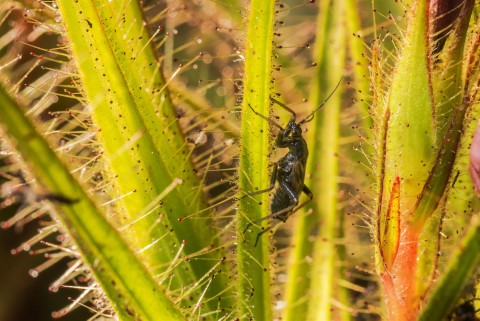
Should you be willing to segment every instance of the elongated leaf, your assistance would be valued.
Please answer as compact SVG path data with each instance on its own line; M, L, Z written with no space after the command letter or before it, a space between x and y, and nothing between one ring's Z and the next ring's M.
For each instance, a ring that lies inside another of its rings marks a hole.
M335 241L339 235L342 221L340 217L341 211L338 201L339 183L339 176L340 122L342 83L340 83L336 91L330 98L325 107L316 114L311 126L311 132L308 139L311 153L308 165L310 178L306 183L315 195L311 207L315 214L310 217L305 216L299 219L318 220L311 223L319 225L318 233L313 245L313 263L309 272L311 276L311 291L308 297L308 320L329 320L337 318L331 298L338 298L339 291L336 282L343 275L338 267L340 256ZM317 41L315 49L315 60L319 63L312 89L312 101L314 106L319 106L332 92L338 82L343 80L344 68L346 56L346 40L345 1L321 1L319 14L317 20ZM308 237L303 235L302 243L308 242Z
M418 239L422 226L410 226L416 202L415 196L421 194L423 185L429 177L429 169L435 158L435 151L432 147L435 143L434 110L429 77L428 54L427 20L428 8L427 1L418 0L409 13L409 23L402 48L392 78L385 106L380 107L384 116L382 127L383 133L377 136L380 141L378 160L380 164L379 183L381 190L379 194L376 243L377 251L377 266L388 306L389 319L394 320L414 319L419 303L416 285ZM400 298L396 294L401 288L403 294ZM392 216L395 222L391 224ZM397 228L400 221L400 230Z
M454 162L468 99L462 99L462 62L464 42L473 2L465 2L452 36L452 40L437 57L432 56L433 47L429 33L430 21L435 19L428 1L418 0L412 6L408 26L386 101L382 134L377 137L384 142L379 150L380 171L379 180L381 187L377 212L377 252L379 260L377 265L386 295L391 320L415 319L421 299L431 284L436 266L442 209L438 207L444 195ZM400 225L397 215L392 216L392 201L399 197L397 209ZM436 59L446 64L442 67ZM398 291L402 291L402 297L397 296ZM396 185L401 186L398 194Z
M161 75L160 66L151 47L150 36L142 23L143 18L137 1L123 2L120 7L117 3L105 1L60 1L59 6L83 86L91 108L93 120L101 130L98 135L111 170L120 199L116 203L117 218L127 229L126 237L130 238L137 250L144 249L142 256L156 275L168 270L178 252L182 246L187 254L205 255L206 260L192 260L182 263L190 266L176 269L172 276L172 289L181 289L206 275L222 258L216 254L208 254L208 249L215 241L211 221L205 216L209 211L202 211L205 207L198 180L187 156L189 152L179 129L174 111L166 91L166 85ZM182 183L168 193L160 205L151 203L179 178ZM210 295L221 293L224 285L216 289L222 278L221 274L209 286ZM217 308L217 302L210 301L212 310ZM228 296L224 303L228 304Z
M61 214L60 218L64 226L75 241L81 254L97 280L102 286L121 320L183 320L183 317L158 286L156 282L113 227L106 221L103 215L89 198L85 191L72 176L20 109L7 94L4 88L0 85L0 105L2 109L0 124L6 128L6 132L15 140L17 149L30 166L40 185L47 189L49 193L73 200L71 204L57 204Z
M243 104L242 108L241 149L240 153L239 184L242 198L246 193L267 188L270 184L269 179L269 123L253 112L250 107L267 118L269 114L269 95L271 84L274 12L274 0L252 0L250 6L246 48ZM267 321L272 319L270 284L270 268L268 248L269 236L263 234L255 248L255 240L261 226L265 226L268 221L253 225L246 231L247 224L270 214L268 192L253 197L249 196L242 199L239 205L237 234L238 240L238 259L239 295L241 316Z

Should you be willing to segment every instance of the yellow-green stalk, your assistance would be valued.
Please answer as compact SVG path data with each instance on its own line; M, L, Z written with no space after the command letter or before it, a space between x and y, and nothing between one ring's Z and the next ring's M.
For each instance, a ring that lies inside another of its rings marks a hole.
M269 186L269 156L270 150L269 123L253 113L249 106L265 116L269 115L272 63L274 12L275 0L252 0L250 6L247 35L245 47L245 66L242 113L241 143L239 173L239 180L240 198L253 191L263 189ZM240 200L237 218L237 236L238 296L241 319L271 320L272 316L270 284L269 235L265 234L260 239L256 247L254 247L257 234L261 231L260 227L266 226L268 220L251 226L248 231L244 231L248 223L270 214L269 197L267 192L253 197L247 196Z

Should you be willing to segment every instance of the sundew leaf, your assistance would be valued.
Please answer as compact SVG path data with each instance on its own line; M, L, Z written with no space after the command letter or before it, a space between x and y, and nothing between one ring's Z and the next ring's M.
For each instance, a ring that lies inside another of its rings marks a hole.
M429 167L435 156L435 137L433 117L434 111L429 80L429 70L427 62L428 49L427 26L427 19L428 6L426 1L417 1L411 9L403 47L399 54L385 102L385 106L380 107L384 116L382 128L383 134L377 136L380 145L378 158L380 169L379 174L380 197L377 209L376 240L378 270L388 306L389 317L393 320L413 319L419 304L417 297L415 282L417 244L421 226L410 227L411 218L415 209L416 196L421 193L423 184L429 178ZM396 219L400 221L400 232L397 224L392 224L388 215L391 211L393 203L398 204ZM401 299L395 295L400 289L404 291Z
M19 152L38 180L38 184L44 188L53 195L61 195L61 199L67 199L72 201L56 203L60 221L78 246L78 250L107 295L120 320L184 320L183 316L159 287L157 283L118 233L106 220L103 214L88 196L84 188L75 180L66 167L58 158L19 107L8 95L4 87L0 85L0 104L2 108L2 115L0 123L6 129L6 133L13 139Z
M118 199L115 204L119 220L125 235L137 250L143 249L141 255L148 267L158 276L165 272L170 273L172 268L182 263L171 275L171 290L187 287L210 272L215 275L223 261L219 253L209 253L209 248L216 248L215 234L200 190L199 181L188 158L189 152L180 131L160 70L160 63L156 58L151 47L151 37L145 28L139 4L135 1L128 1L119 7L117 3L101 1L59 1L58 3L83 88L90 107L95 125L99 128L98 137L110 169L118 195L112 195ZM208 283L208 296L221 293L226 283L222 284L222 275L217 275L214 282ZM181 256L180 262L173 262L179 255L179 251L205 258L201 260ZM189 296L199 295L204 289L188 290ZM168 189L161 203L151 204ZM210 300L212 310L217 309L218 303ZM174 188L169 188L173 182L182 182ZM228 305L228 295L223 302Z
M271 83L274 13L275 0L252 0L250 4L245 59L244 89L242 111L240 162L239 167L239 187L241 192L240 197L250 192L267 188L270 184L269 175L269 123L254 113L250 106L257 112L268 118L269 112L269 95ZM268 192L254 196L248 196L241 199L239 204L237 229L238 245L237 265L238 269L238 296L241 318L250 318L267 321L272 319L271 295L270 288L269 238L266 233L260 238L258 244L254 246L257 235L265 225L267 221L258 224L254 224L246 231L247 224L270 214Z
M436 266L438 245L443 209L439 207L449 180L455 159L468 100L461 99L462 77L462 64L464 43L473 2L465 2L451 35L455 38L441 50L449 50L432 57L433 47L429 33L430 21L437 17L432 17L428 1L414 1L409 13L409 23L402 45L386 101L383 138L385 142L379 150L380 170L379 181L381 186L380 199L377 210L377 245L379 257L378 268L389 308L389 315L394 320L414 318L420 306L420 301L431 284ZM391 225L391 201L395 195L395 186L398 179L400 183L400 234L396 224ZM394 241L390 246L384 246L383 240ZM447 65L442 67L436 59L443 60ZM401 290L401 297L394 294Z
M433 101L431 97L427 61L426 14L427 6L424 1L418 1L412 15L412 21L407 31L405 47L400 55L388 96L387 108L389 115L386 138L385 161L384 167L385 179L383 186L384 201L389 201L391 188L396 178L400 177L402 187L401 192L402 206L405 214L413 212L416 199L412 196L421 194L422 186L421 182L425 182L429 174L429 165L434 161L435 151L431 149L435 142L434 121L433 117L434 113ZM387 207L383 207L381 212L386 211Z

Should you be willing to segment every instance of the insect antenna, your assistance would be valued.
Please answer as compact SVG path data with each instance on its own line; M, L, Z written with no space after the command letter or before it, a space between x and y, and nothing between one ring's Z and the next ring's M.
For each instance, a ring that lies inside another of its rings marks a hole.
M270 98L273 102L277 104L292 114L292 119L295 120L296 118L296 113L290 108L286 105L276 99L272 96L270 96Z
M274 126L280 129L280 130L284 130L284 128L280 125L274 121L263 115L256 111L255 110L249 103L248 105L253 112L258 116L264 119Z
M344 75L342 75L338 82L336 86L326 99L316 108L306 117L297 124L300 126L313 120L314 116L315 113L327 103L327 102L333 95L336 91L340 85L344 77Z

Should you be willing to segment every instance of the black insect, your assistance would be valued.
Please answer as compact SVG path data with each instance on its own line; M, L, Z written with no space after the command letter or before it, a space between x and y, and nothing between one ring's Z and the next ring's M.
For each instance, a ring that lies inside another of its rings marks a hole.
M306 117L297 123L296 120L296 113L287 106L274 98L270 97L273 103L277 104L292 114L290 119L285 128L274 121L254 110L250 104L249 106L256 115L264 119L280 130L275 141L275 146L279 148L289 148L288 153L277 162L273 164L273 169L269 188L249 193L243 197L251 196L269 192L275 188L276 182L278 182L278 186L274 194L271 205L271 214L249 223L245 229L244 233L253 225L270 218L276 219L285 222L294 213L300 209L313 199L313 194L309 188L304 184L307 159L308 159L308 149L307 144L302 135L302 125L313 120L315 113L322 107L323 107L339 86L343 77L343 75L335 88L327 98ZM272 225L257 234L256 240L254 246L256 247L260 236L270 230ZM308 200L299 205L299 199L302 192L306 194L309 198Z

